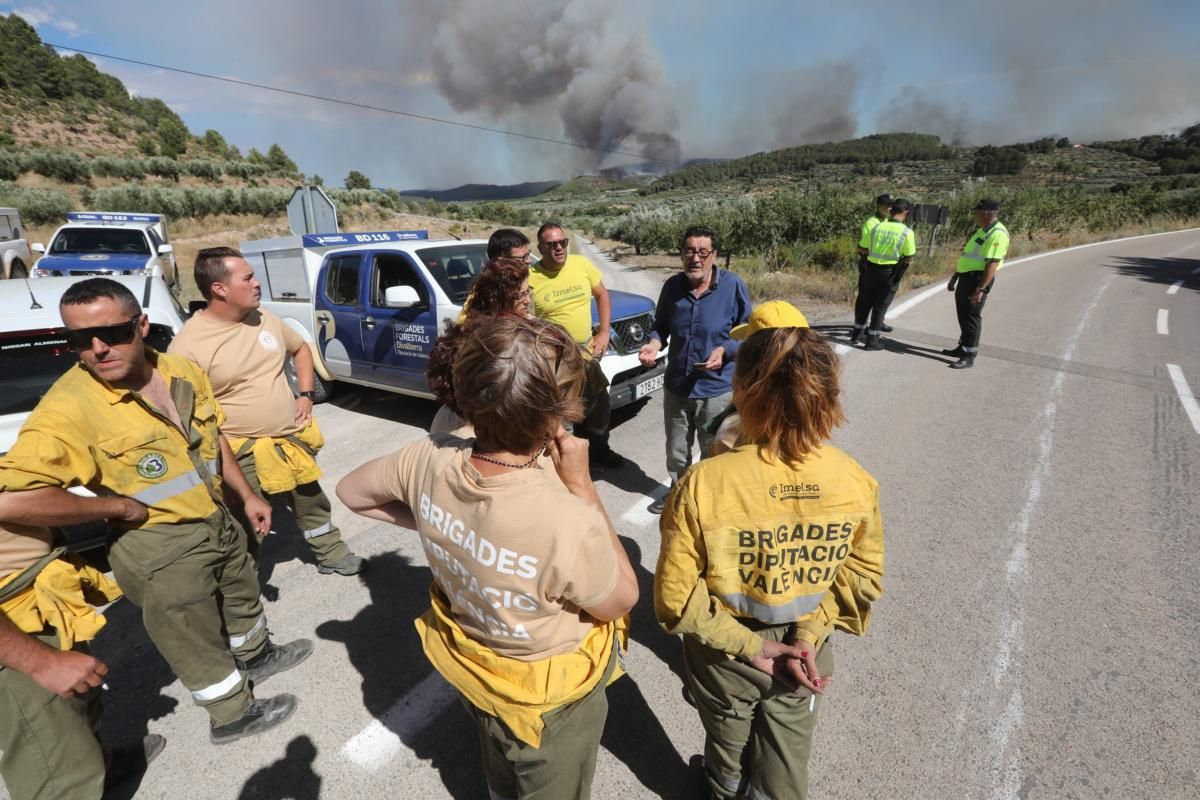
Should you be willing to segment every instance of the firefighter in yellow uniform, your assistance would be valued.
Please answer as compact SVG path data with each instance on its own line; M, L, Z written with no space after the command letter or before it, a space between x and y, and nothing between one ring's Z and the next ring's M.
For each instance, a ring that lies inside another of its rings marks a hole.
M314 367L312 353L304 339L277 316L260 308L260 285L251 266L235 248L219 247L199 251L194 269L196 284L209 306L191 318L170 345L169 352L191 359L204 370L228 419L222 427L246 479L258 493L288 498L299 530L315 556L320 574L355 575L363 569L364 560L352 553L331 518L331 504L317 480L322 474L315 457L325 442L312 414ZM300 397L294 398L283 368L289 355L294 361ZM258 538L251 536L251 553L257 556Z
M828 436L843 417L838 397L838 358L821 335L804 326L802 314L784 302L761 305L732 335L742 339L732 388L741 430L735 448L694 465L673 490L660 524L662 540L654 587L656 616L667 632L683 635L685 678L705 729L705 772L713 797L805 798L807 792L808 758L820 698L834 665L830 634L835 628L859 635L866 631L871 604L882 595L883 535L876 481L847 454L828 443Z
M867 338L865 350L883 350L881 335L888 306L901 279L916 252L916 238L914 233L905 223L912 206L907 200L896 199L889 209L890 218L874 226L867 241L866 263L855 307L855 320L851 338L851 344L859 343L865 330Z
M956 356L959 360L949 365L953 369L971 368L978 354L982 328L982 311L987 298L993 288L996 274L1007 254L1010 240L1008 229L998 220L1000 203L992 199L984 199L977 204L974 211L977 228L965 244L954 274L948 282L947 289L955 293L956 310L960 329L960 337L957 347L942 351L946 355Z
M259 530L270 529L270 508L246 483L219 428L225 418L204 374L187 359L154 352L143 343L150 325L130 290L115 281L99 277L71 285L59 303L68 339L82 362L55 382L25 423L14 446L0 462L0 492L52 487L56 496L66 498L65 487L86 486L99 493L130 498L146 508L146 520L112 540L108 554L113 573L125 596L141 609L148 636L211 720L210 741L222 744L274 727L294 712L296 698L286 694L256 701L251 685L300 662L311 652L312 642L302 639L279 647L270 642L258 584L242 531L226 504L225 491L233 492Z
M128 498L50 497L54 490L0 492L0 776L13 800L94 800L146 766L165 746L163 737L150 733L138 747L105 750L98 737L101 706L100 686L109 668L89 653L88 644L105 625L105 618L92 607L119 599L121 590L108 577L52 544L52 533L44 526L78 524L109 519L126 524L143 521L146 508Z
M859 257L857 290L860 295L863 291L863 283L868 262L867 258L869 251L871 233L878 224L889 219L890 209L893 199L890 194L885 193L877 196L875 200L876 208L875 212L862 223L857 243L857 252ZM884 333L893 331L892 327L886 324L881 324L881 329Z

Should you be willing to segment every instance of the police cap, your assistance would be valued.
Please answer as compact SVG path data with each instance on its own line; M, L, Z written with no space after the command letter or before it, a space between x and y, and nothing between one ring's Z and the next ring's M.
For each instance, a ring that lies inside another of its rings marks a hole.
M890 207L893 201L892 195L885 193L876 197L875 201L878 206L886 205Z
M993 211L1000 211L1000 202L994 199L988 198L980 200L974 208L974 210Z
M890 205L890 212L893 214L898 214L907 211L911 211L912 205L908 200L896 198Z

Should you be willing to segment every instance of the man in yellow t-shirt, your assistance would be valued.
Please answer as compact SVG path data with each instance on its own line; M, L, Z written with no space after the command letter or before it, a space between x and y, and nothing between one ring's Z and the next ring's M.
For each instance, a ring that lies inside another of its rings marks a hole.
M168 351L194 361L206 372L227 419L223 429L251 486L261 495L286 494L298 527L317 560L320 574L355 575L363 569L364 560L352 553L331 520L331 504L317 481L321 472L314 459L323 442L312 414L313 356L305 340L273 313L259 309L261 290L250 264L234 248L220 247L201 250L196 259L195 282L209 305L190 319L173 341ZM288 355L294 360L300 397L294 397L284 371ZM257 555L256 541L251 537L251 552Z
M532 298L532 310L535 316L561 326L591 358L587 362L587 381L584 398L586 418L575 426L575 433L589 441L589 459L594 466L619 467L625 460L609 446L609 427L611 411L608 384L599 364L610 342L611 301L599 271L585 256L568 254L569 239L560 224L548 221L538 229L537 244L543 260L531 266L529 279ZM595 298L600 323L593 334L590 302Z

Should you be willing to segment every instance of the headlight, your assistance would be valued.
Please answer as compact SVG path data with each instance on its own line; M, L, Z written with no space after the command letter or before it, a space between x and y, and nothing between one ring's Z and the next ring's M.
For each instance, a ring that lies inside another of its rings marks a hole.
M46 269L41 269L34 267L30 272L30 277L47 277L52 275L51 271Z

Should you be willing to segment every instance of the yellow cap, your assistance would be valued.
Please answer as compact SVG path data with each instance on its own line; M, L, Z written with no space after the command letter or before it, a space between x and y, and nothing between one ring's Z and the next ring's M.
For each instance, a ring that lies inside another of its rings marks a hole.
M746 323L732 328L730 335L733 339L741 341L762 330L781 328L800 327L805 328L809 327L808 322L804 315L792 305L784 301L770 301L757 306L751 313Z

